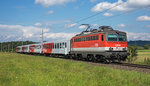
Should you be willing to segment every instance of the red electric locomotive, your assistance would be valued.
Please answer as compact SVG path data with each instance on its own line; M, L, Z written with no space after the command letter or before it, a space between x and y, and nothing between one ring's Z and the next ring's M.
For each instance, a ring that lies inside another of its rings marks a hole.
M71 53L74 58L80 59L84 59L96 61L104 61L108 62L117 61L122 61L126 60L127 56L127 39L126 34L127 33L116 30L114 30L109 26L102 26L98 28L100 29L93 29L89 31L88 30L81 32L83 33L78 34L74 37L71 40Z

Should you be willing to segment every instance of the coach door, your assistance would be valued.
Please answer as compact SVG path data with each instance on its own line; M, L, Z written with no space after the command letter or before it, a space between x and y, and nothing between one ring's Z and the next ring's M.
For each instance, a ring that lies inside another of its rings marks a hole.
M66 53L67 55L67 43L65 42L63 42L63 47L64 51L63 49L65 55Z

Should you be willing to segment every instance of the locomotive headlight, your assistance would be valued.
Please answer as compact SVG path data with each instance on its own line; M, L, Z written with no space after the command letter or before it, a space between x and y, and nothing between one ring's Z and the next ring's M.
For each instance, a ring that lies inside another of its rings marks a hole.
M113 48L110 47L109 50L112 51L113 51Z

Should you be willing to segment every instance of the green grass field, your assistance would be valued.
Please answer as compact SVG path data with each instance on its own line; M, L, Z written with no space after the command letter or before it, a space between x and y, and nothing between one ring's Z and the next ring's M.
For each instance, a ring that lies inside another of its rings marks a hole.
M20 54L12 53L0 53L0 86L149 86L150 84L150 74L147 74L134 71L128 71L115 69L99 66L88 64L84 62L79 62L62 59L56 58L51 58L40 56L32 56Z
M139 64L147 64L147 63L143 62L147 59L150 59L150 50L138 50L138 54L137 58L134 63ZM150 65L150 62L149 63L148 61L148 65Z

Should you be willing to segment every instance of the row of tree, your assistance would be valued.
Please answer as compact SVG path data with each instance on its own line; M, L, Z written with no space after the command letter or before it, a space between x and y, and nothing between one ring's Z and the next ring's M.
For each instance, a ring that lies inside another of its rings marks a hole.
M0 51L3 52L16 52L16 47L19 46L24 45L33 44L37 42L27 41L22 41L24 42L20 41L12 41L10 42L1 42L0 45Z

